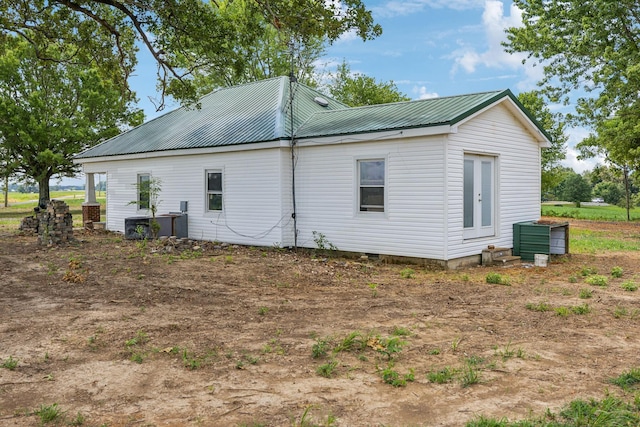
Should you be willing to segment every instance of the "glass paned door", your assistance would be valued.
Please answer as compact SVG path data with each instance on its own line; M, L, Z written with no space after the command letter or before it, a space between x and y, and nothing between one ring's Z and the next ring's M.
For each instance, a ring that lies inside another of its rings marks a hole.
M490 156L470 155L465 155L463 172L464 176L463 183L463 214L464 236L465 239L475 238L495 235L495 158Z

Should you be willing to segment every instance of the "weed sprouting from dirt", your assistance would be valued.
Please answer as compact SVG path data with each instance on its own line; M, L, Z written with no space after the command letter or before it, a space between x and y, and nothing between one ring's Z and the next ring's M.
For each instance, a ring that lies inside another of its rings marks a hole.
M486 283L491 284L495 284L507 286L510 286L510 278L506 276L504 276L499 273L493 272L491 272L486 275L485 279Z
M14 359L10 354L9 358L4 361L3 362L1 366L0 364L1 367L10 370L15 370L18 365L19 361L18 359Z

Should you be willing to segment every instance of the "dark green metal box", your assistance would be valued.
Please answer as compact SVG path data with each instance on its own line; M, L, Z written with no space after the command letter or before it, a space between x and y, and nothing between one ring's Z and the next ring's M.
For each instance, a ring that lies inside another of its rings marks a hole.
M520 256L523 261L529 261L533 262L536 254L559 255L569 253L569 222L528 221L513 224L513 255Z

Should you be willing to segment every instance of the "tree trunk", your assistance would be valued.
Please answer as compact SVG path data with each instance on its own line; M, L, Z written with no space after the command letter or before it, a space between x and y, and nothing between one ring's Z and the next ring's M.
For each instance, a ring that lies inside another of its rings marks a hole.
M4 185L4 206L5 208L8 207L8 201L9 183L9 177L7 176L5 176Z
M38 180L39 194L39 198L38 205L41 207L46 206L50 200L50 187L49 185L50 177L48 173L44 178Z
M630 195L629 170L626 164L623 168L623 172L625 189L626 208L627 216L627 221L630 221L630 212L631 204Z

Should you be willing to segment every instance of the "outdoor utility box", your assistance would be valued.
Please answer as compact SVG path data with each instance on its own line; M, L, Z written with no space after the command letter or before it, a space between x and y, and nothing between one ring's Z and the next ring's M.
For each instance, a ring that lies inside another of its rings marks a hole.
M556 255L569 254L569 222L533 221L513 224L513 252L515 256L520 256L523 261L528 261L533 262L536 254Z
M168 214L161 214L156 216L156 220L160 226L158 236L175 236L179 238L188 238L188 218L187 214L180 212L173 212ZM152 218L147 216L133 217L125 218L125 238L130 239L140 239L152 237L150 225Z

